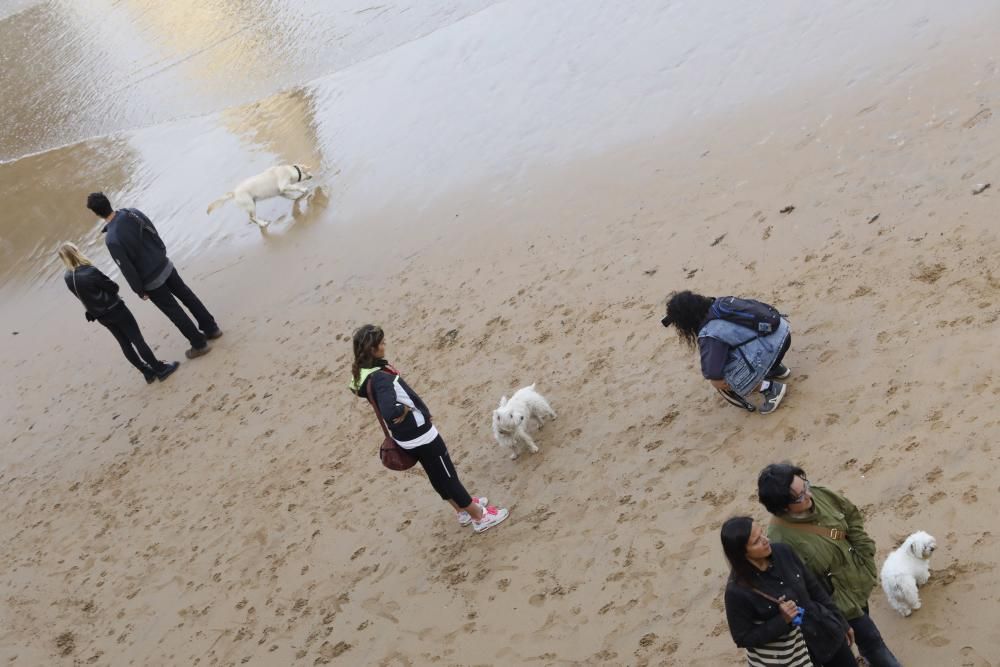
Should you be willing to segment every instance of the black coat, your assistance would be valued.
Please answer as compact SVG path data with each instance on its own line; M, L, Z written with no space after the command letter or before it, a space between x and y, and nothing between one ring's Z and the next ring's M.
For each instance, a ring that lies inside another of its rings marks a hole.
M754 592L753 587L778 600L784 596L805 610L802 628L810 652L821 662L828 660L845 643L848 625L827 593L789 546L772 542L771 567L765 572L755 571L750 585L730 579L725 592L725 607L729 628L736 645L742 648L759 647L776 640L793 629L781 616L780 611L775 603Z
M108 249L130 287L140 296L145 294L144 286L162 273L167 267L169 260L167 256L165 245L151 222L142 212L135 209L119 209L102 231L106 233L105 241Z
M118 295L119 286L94 266L81 266L72 271L66 271L64 277L67 286L71 292L78 297L83 304L87 312L89 320L98 318L123 303Z

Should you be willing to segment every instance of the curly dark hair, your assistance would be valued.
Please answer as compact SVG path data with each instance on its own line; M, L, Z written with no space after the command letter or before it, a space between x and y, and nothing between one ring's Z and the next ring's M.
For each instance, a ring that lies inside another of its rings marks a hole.
M668 327L672 325L676 327L679 337L692 347L696 347L698 333L715 299L685 290L670 295L666 302L666 316L661 321L664 326Z
M380 327L369 323L358 328L353 335L353 344L354 360L352 364L352 373L355 384L360 380L360 369L373 367L375 362L374 351L384 339L384 333Z

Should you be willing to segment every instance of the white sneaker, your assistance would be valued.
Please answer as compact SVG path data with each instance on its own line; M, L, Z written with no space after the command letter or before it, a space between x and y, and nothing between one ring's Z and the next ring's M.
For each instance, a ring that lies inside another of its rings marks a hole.
M509 516L509 511L504 508L498 508L494 506L487 506L484 511L483 518L479 521L473 520L472 524L475 533L481 533L502 522Z
M458 522L460 526L467 526L473 521L471 516L466 510L462 510L457 513ZM479 505L485 509L488 503L488 499L485 497L472 497L472 502Z

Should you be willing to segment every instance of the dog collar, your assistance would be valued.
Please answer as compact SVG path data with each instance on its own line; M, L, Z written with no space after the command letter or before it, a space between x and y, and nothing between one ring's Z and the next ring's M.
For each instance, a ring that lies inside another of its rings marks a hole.
M293 166L296 170L298 175L298 179L297 182L301 182L302 178L302 173L300 169L297 165L293 165Z

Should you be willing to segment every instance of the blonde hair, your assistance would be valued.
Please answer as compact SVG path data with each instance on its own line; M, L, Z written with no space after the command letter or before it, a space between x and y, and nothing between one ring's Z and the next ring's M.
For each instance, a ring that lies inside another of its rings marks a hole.
M92 266L92 263L73 242L64 242L60 247L58 251L58 255L68 270L73 270L82 266Z

